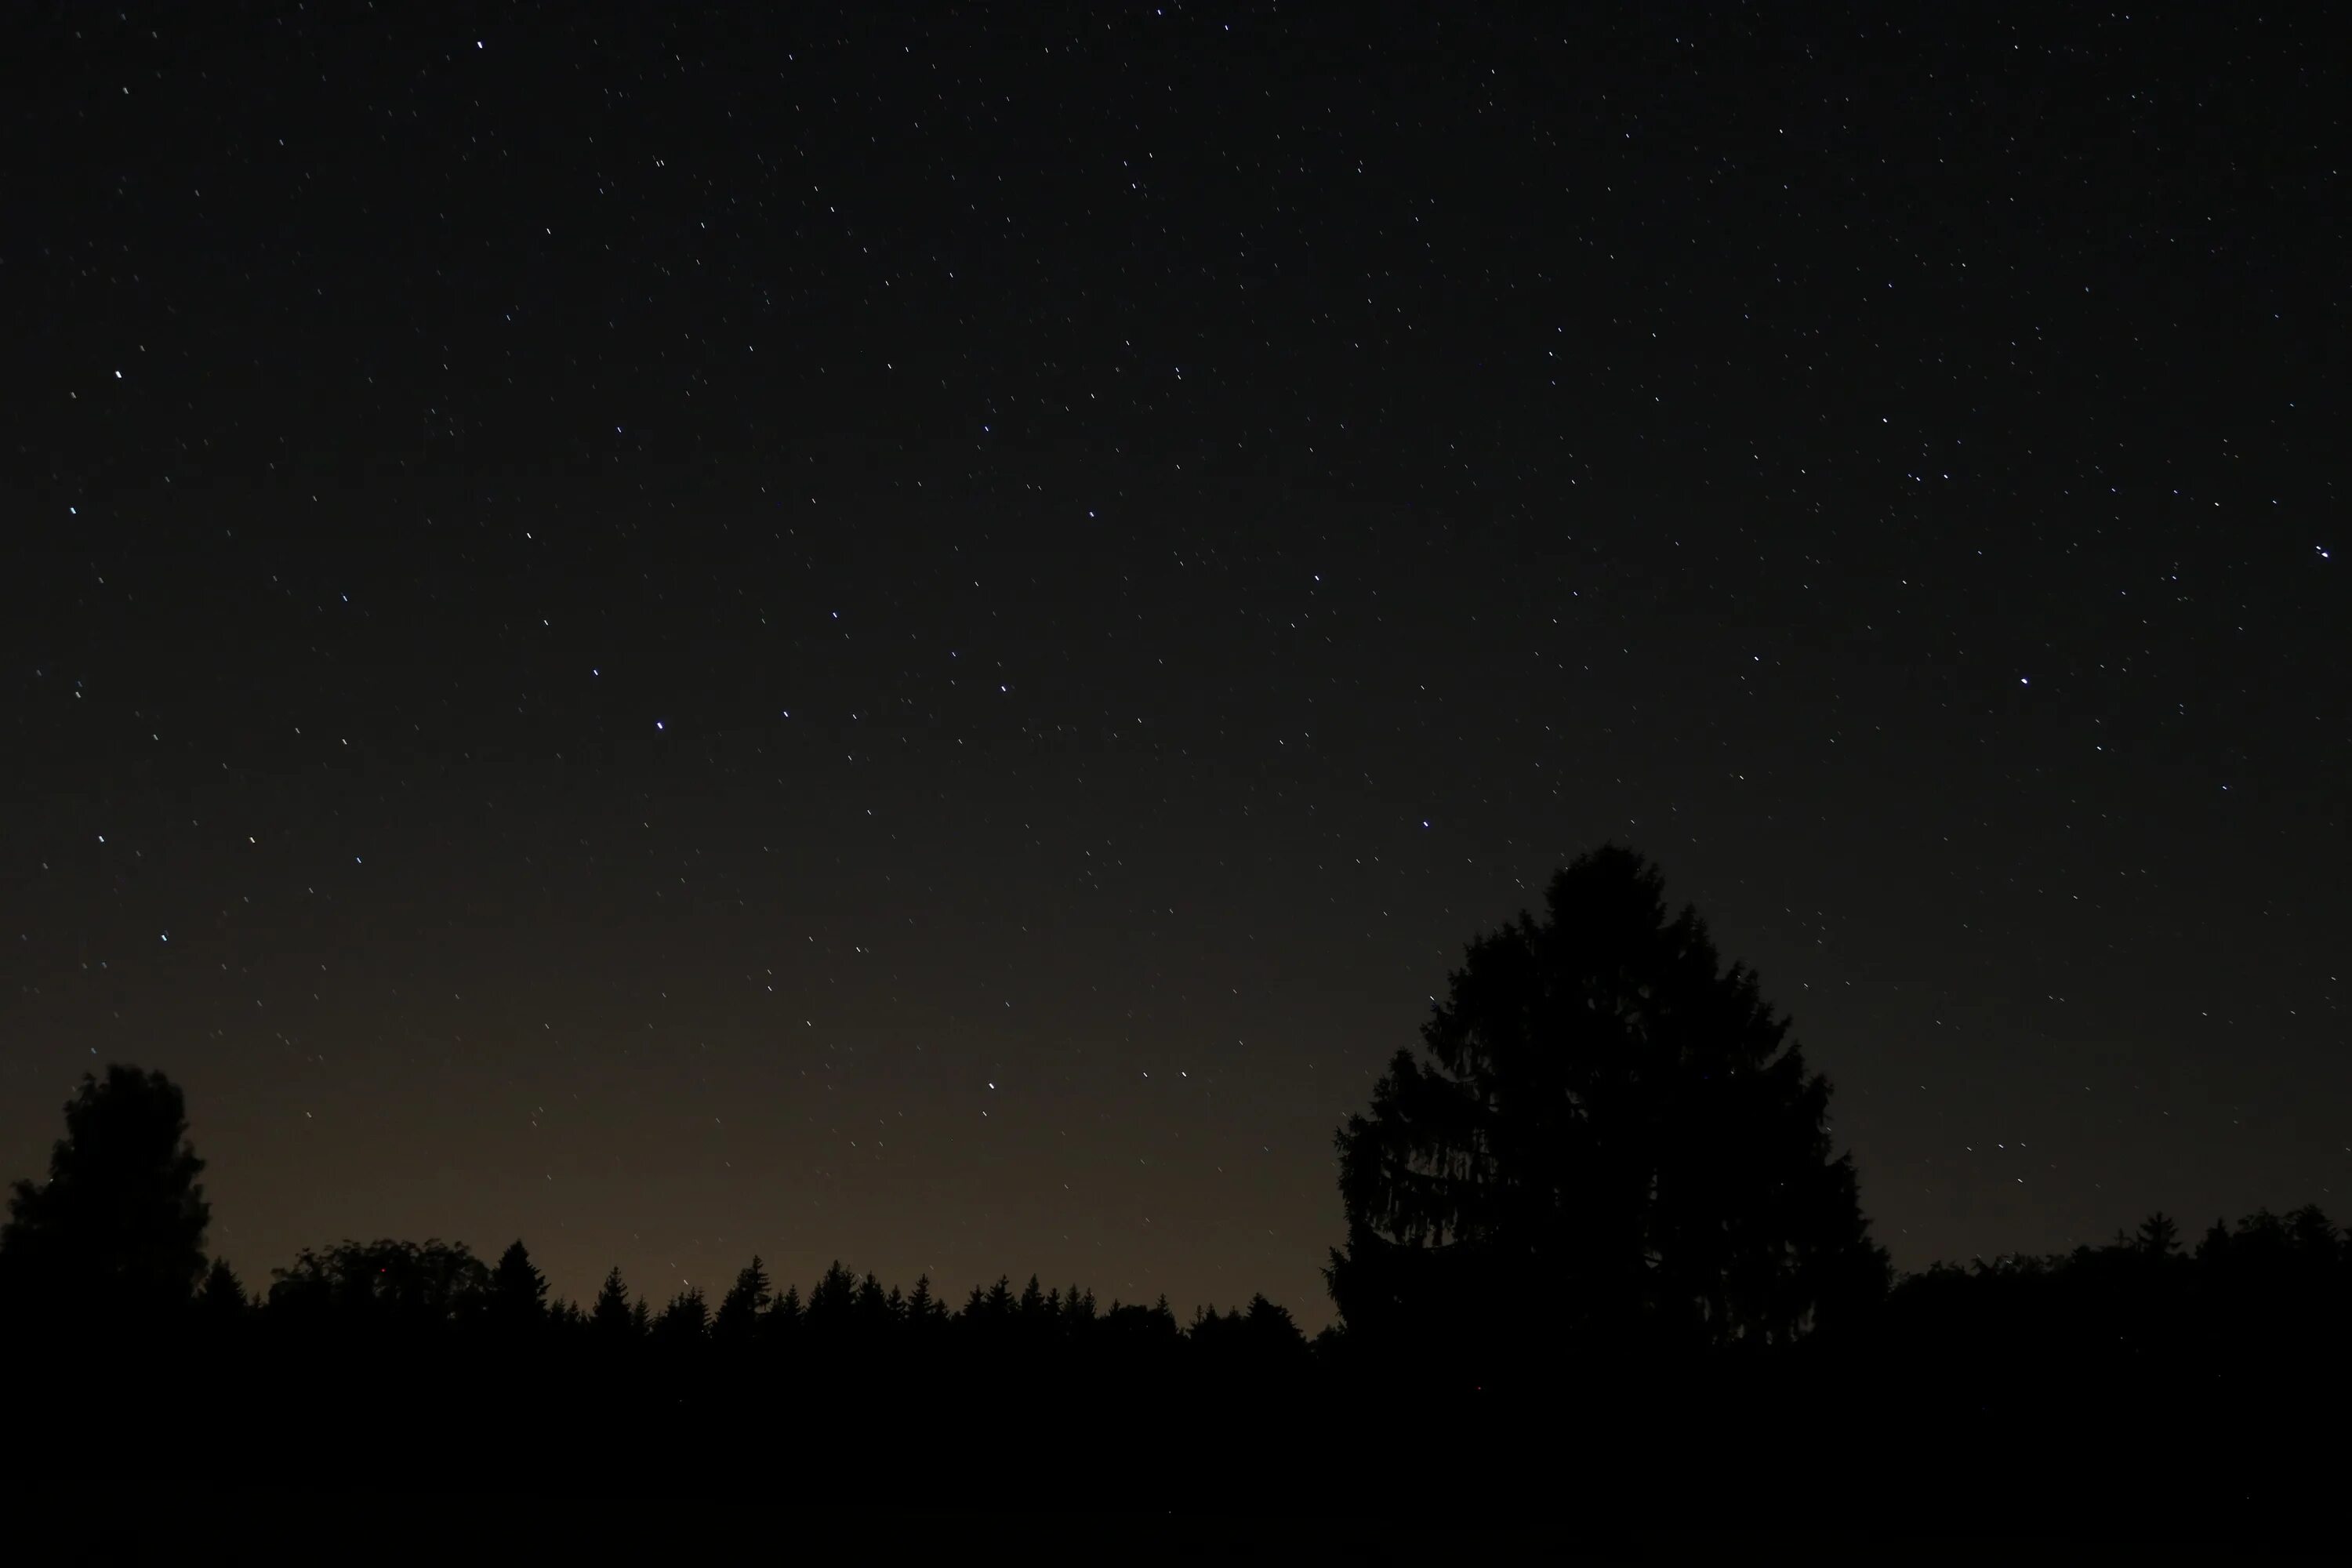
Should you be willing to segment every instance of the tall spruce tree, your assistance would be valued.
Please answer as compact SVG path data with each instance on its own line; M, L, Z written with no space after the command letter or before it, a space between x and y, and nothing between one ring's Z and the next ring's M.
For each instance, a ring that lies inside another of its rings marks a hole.
M1705 924L1691 908L1669 915L1657 871L1633 852L1611 846L1582 857L1550 880L1542 921L1526 915L1474 942L1422 1031L1424 1053L1399 1050L1376 1087L1369 1113L1349 1117L1337 1137L1349 1239L1332 1254L1326 1279L1351 1331L1371 1341L1488 1357L1582 1339L1621 1348L1787 1340L1839 1310L1885 1293L1885 1255L1867 1240L1851 1160L1831 1150L1828 1081L1811 1071L1744 966L1721 967Z
M627 1342L636 1337L630 1300L621 1269L617 1265L609 1271L592 1305L589 1315L590 1329L600 1341L609 1343Z
M251 1304L240 1280L225 1259L215 1258L209 1265L197 1298L198 1303L207 1317L215 1320L241 1319Z
M772 1304L771 1281L757 1254L740 1272L721 1301L712 1323L712 1336L717 1342L738 1348L752 1341Z
M517 1238L505 1251L491 1272L488 1304L492 1320L509 1330L524 1331L538 1327L545 1321L548 1282L531 1262L523 1242Z
M102 1079L87 1074L65 1107L66 1136L53 1146L46 1182L16 1181L5 1226L0 1227L0 1289L43 1309L83 1314L166 1310L190 1302L206 1267L203 1246L210 1212L198 1178L205 1166L188 1142L183 1092L163 1074L115 1064Z

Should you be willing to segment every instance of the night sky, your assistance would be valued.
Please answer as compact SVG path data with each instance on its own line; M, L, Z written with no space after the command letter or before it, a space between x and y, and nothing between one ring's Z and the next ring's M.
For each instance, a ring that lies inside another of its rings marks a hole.
M803 1287L829 1259L960 1295L1003 1272L1190 1309L1265 1291L1313 1327L1330 1316L1318 1270L1342 1229L1330 1139L1476 934L1537 900L1551 868L1604 839L1643 849L1795 1019L1896 1265L2097 1241L2160 1206L2195 1230L2262 1205L2352 1208L2352 540L2346 536L2347 138L2324 12L1839 7L1309 6L307 5L15 6L0 208L0 1174L36 1173L79 1074L120 1058L184 1085L224 1253L249 1280L346 1235L527 1241L562 1295L583 1298L613 1263L650 1295L724 1284L753 1251Z

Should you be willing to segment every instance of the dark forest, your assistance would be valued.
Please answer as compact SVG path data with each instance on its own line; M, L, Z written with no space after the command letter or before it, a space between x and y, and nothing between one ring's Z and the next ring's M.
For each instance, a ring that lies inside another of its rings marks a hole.
M1855 1531L1947 1538L2247 1539L2321 1528L2344 1366L2331 1347L2352 1300L2352 1244L2316 1205L2215 1221L2193 1240L2162 1213L2070 1254L1969 1259L1895 1279L1863 1215L1852 1164L1831 1148L1829 1095L1744 967L1722 965L1696 910L1668 911L1658 873L1632 851L1604 847L1554 877L1545 908L1475 940L1422 1031L1335 1139L1347 1233L1327 1272L1342 1319L1309 1340L1273 1300L1191 1308L1101 1299L1081 1281L887 1282L837 1261L803 1289L750 1258L724 1293L639 1294L615 1267L591 1302L557 1300L520 1238L488 1256L453 1240L346 1240L316 1247L250 1285L205 1247L209 1215L181 1092L164 1074L115 1065L76 1093L46 1180L17 1182L0 1252L8 1342L30 1349L16 1385L65 1482L136 1474L142 1497L394 1498L424 1490L563 1510L729 1498L949 1516L1019 1512L1341 1525L1348 1551L1380 1555L1367 1531L1557 1531L1596 1548L1710 1529L1791 1540ZM2155 1479L2170 1478L2178 1507L2149 1507Z

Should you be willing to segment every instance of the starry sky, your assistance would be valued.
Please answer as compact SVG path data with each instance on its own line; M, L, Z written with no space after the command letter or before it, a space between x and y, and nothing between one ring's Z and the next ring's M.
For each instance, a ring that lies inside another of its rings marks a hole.
M561 1294L583 1298L614 1262L649 1293L723 1283L752 1251L803 1283L831 1259L960 1293L1003 1272L1191 1308L1266 1291L1312 1328L1330 1316L1317 1270L1341 1231L1330 1140L1475 936L1537 900L1552 868L1607 838L1642 848L1795 1019L1896 1264L2094 1242L2159 1205L2190 1223L2312 1201L2352 1211L2352 693L2345 501L2346 132L2315 13L2019 7L1398 5L295 5L18 7L0 52L35 68L10 95L1 244L0 1170L36 1173L78 1075L116 1058L163 1068L187 1088L222 1252L250 1279L345 1235L528 1241Z

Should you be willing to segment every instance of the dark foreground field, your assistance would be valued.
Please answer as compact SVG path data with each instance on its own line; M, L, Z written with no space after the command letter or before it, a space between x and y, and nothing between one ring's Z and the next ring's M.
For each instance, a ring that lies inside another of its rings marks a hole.
M16 1563L331 1559L335 1562L648 1560L745 1552L773 1560L820 1554L958 1563L1840 1563L2322 1560L2341 1537L2336 1428L2289 1426L2248 1409L2130 1408L2081 1388L1913 1392L1893 1374L1506 1396L1414 1397L1321 1387L1153 1386L1147 1394L1003 1380L929 1387L838 1375L689 1384L386 1359L373 1364L136 1365L28 1367L10 1423L34 1443L15 1467L3 1559Z
M1380 1515L1218 1513L1184 1510L939 1510L821 1500L795 1493L593 1500L524 1493L229 1489L190 1503L191 1511L123 1512L39 1521L7 1542L41 1563L268 1561L317 1554L345 1563L516 1558L535 1562L655 1562L751 1554L773 1561L863 1557L877 1561L989 1563L1023 1559L1124 1564L1288 1563L1327 1565L1498 1563L1623 1564L1943 1564L2294 1563L2340 1560L2326 1542L2270 1530L2232 1540L1918 1525L1841 1530L1632 1528L1587 1533L1573 1522L1441 1525Z

